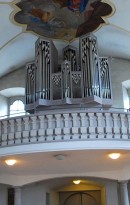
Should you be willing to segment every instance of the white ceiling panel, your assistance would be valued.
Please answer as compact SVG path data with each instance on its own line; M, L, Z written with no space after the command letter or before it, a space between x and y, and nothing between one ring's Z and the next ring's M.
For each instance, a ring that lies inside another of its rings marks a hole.
M22 27L14 25L14 24L10 22L9 18L11 13L13 10L13 9L10 5L6 4L0 4L0 26L1 24L0 29L0 48L1 48L5 45L9 43L10 43L11 40L16 36L22 32Z
M1 67L0 72L0 76L1 76L24 65L28 62L32 60L34 60L35 52L35 42L37 39L37 37L31 34L27 33L23 33L14 39L9 43L2 49L0 51L0 63Z

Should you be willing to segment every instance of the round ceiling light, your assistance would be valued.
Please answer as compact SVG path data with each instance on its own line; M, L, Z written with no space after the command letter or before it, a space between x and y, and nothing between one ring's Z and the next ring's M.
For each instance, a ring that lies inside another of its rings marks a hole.
M120 157L120 153L112 153L108 155L110 156L109 157L112 159L118 159Z
M65 157L65 155L59 154L54 156L56 157L55 158L58 160L63 160Z
M13 166L16 162L16 160L14 159L7 159L9 160L5 160L5 163L10 166Z
M73 180L73 183L77 185L78 183L79 185L81 181L79 180Z

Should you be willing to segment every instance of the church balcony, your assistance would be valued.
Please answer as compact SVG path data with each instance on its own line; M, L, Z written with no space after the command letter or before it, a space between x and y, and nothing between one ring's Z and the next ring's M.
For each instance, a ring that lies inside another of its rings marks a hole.
M39 114L22 116L12 118L2 119L0 122L1 129L0 130L0 154L12 154L36 151L66 150L83 149L128 149L130 141L130 113L117 110L103 110L99 108L77 108L75 109L53 110L45 111ZM22 151L22 147L24 148Z

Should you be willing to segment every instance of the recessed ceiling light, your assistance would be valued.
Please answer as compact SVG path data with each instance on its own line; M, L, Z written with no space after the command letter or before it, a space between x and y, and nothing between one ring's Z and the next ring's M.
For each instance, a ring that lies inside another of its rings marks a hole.
M5 160L5 163L10 166L13 166L16 162L16 160L14 159L8 159L10 160Z
M108 155L110 156L109 157L112 159L118 159L120 157L120 153L112 153Z
M81 181L79 180L73 180L73 183L76 184L80 184Z

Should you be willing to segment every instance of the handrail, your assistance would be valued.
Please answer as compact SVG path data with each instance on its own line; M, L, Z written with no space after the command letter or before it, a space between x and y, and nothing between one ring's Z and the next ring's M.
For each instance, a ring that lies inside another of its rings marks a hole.
M130 110L130 107L129 109L125 108L110 107L110 108L100 106L96 107L97 106L93 107L87 107L86 105L86 107L83 105L78 106L80 107L76 107L72 109L75 110L77 109L83 111L83 110L87 111L87 109L90 113L91 109L93 111L98 111L96 112L101 111L110 112L114 113L112 112L123 112L121 113L126 112L124 113L128 112L129 114ZM15 114L7 115L2 115L0 116L0 120L6 119L9 118L16 118L20 116L24 116L28 115L32 116L36 114L31 114L25 111L26 112L13 113ZM38 112L36 109L36 113L40 112L45 113L51 112L55 110L57 112L58 113L62 111L63 109L64 111L67 110L67 111L70 110L68 107L60 108L55 107L55 109L54 108L53 106L51 109L51 106L48 110L38 109Z

